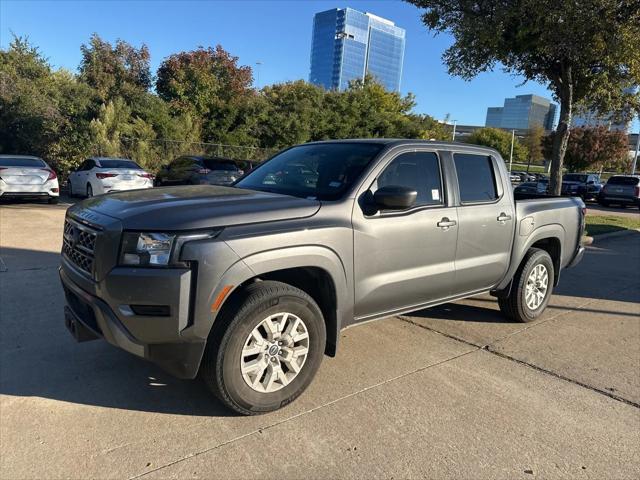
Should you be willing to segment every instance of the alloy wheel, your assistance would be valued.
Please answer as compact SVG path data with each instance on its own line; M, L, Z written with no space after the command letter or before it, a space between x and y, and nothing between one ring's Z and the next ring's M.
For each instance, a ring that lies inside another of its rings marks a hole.
M271 315L260 322L247 337L241 354L240 365L242 376L247 385L254 390L263 393L269 393L277 391L288 385L298 376L304 365L309 352L309 335L307 327L302 319L291 313L283 312Z

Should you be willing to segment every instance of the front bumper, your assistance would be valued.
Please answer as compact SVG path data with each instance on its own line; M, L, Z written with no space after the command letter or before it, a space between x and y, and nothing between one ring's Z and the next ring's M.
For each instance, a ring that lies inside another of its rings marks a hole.
M99 289L108 300L104 300L86 291L72 280L73 273L71 265L63 258L63 265L59 271L67 303L65 310L65 324L78 341L83 341L103 338L109 343L137 356L151 361L178 378L195 378L204 351L205 341L193 338L187 339L180 336L181 319L180 314L180 290L173 296L164 288L144 288L149 294L145 297L128 297L125 291L138 290L143 286L149 287L149 279L145 280L128 271L125 276L110 276ZM108 291L125 301L129 298L136 298L136 302L151 305L165 305L169 307L169 316L136 315L125 303L114 307L119 301L110 296ZM154 302L150 295L158 296ZM185 279L178 279L179 286ZM187 298L185 305L189 305L187 288ZM161 280L168 280L166 274ZM188 324L188 317L183 318Z

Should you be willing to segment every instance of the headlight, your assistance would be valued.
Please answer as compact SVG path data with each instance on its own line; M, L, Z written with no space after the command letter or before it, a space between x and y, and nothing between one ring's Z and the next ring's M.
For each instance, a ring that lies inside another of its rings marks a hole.
M125 265L152 266L169 266L173 246L176 236L172 234L160 233L149 233L125 232L123 236L120 264Z
M180 235L156 232L157 233L143 232L125 232L123 235L119 265L150 267L175 266L187 266L178 260L182 246L187 242L214 238L223 230L219 229L214 231L203 232Z

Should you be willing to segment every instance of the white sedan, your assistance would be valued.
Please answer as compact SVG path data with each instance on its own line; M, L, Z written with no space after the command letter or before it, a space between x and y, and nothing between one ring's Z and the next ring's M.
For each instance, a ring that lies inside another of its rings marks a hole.
M47 199L51 203L57 203L59 195L59 186L56 173L45 161L38 157L17 155L0 155L0 198L18 197L41 198Z
M69 174L69 196L91 196L117 191L151 188L153 184L153 175L145 171L136 163L129 159L98 157L93 157L88 159L76 170Z

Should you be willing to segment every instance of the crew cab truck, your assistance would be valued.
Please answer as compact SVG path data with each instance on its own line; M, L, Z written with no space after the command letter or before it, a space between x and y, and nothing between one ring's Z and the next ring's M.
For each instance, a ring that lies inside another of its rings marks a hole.
M284 150L243 177L233 187L201 185L123 192L93 197L71 207L66 214L60 274L66 297L65 323L79 341L99 338L153 362L179 378L201 377L222 402L240 414L256 414L278 409L297 398L312 381L324 354L335 355L341 329L365 321L401 314L486 292L497 296L501 311L513 321L531 322L542 314L563 268L576 264L585 252L580 242L584 226L584 204L580 198L534 196L515 199L504 162L495 150L463 144L383 139L330 141L304 144Z

